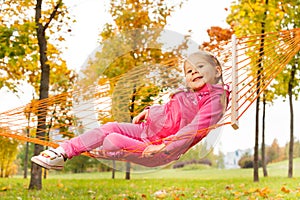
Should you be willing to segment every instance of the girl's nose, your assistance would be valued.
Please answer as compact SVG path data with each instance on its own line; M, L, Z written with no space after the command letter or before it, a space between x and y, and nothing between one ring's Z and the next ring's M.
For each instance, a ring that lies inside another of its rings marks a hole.
M193 75L197 73L198 73L198 71L194 69L193 68L192 75Z

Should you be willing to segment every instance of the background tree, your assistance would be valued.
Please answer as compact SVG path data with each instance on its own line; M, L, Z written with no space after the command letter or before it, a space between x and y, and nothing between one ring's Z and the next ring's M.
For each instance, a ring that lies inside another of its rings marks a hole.
M29 142L25 142L25 144L19 144L18 151L17 159L20 164L21 169L22 167L23 173L23 177L26 178L27 178L28 168L30 169L31 167L31 162L27 162L29 161L29 155L33 155L34 145L34 144Z
M53 9L47 12L42 13L42 6L43 0L37 0L35 10L35 17L36 31L39 49L39 62L41 70L40 84L39 91L39 100L45 99L49 97L50 68L50 64L48 61L48 48L47 43L46 32L52 20L58 17L59 11L63 6L62 1L55 2ZM37 164L32 164L31 171L31 177L30 182L29 189L41 189L42 185L41 176L42 170ZM37 130L41 130L37 135L41 137L45 137L46 133L46 124L47 108L42 108L38 107L38 119ZM34 151L34 155L38 155L43 150L43 146L36 144Z
M279 8L280 1L254 1L238 0L240 1L233 2L231 8L231 13L227 16L227 21L233 28L237 36L249 35L253 34L262 34L260 41L260 45L259 52L252 52L251 48L246 54L248 55L253 54L259 55L258 58L254 56L250 56L250 58L257 58L250 61L253 63L251 68L249 69L253 76L257 78L257 94L261 93L259 89L263 82L263 74L261 73L263 70L263 59L268 55L264 55L264 41L265 43L264 33L269 32L278 31L280 28L280 21L284 13ZM258 149L259 133L259 109L260 97L258 97L256 103L255 136L254 159L254 169L253 178L254 182L259 181L258 167L259 167L258 163L259 147Z
M290 138L288 160L289 158L288 171L288 176L289 178L293 177L293 172L294 138L294 118L293 99L297 100L299 96L298 95L300 90L299 83L299 76L298 76L300 69L299 65L300 59L300 53L298 52L286 68L276 78L276 82L273 86L274 90L275 88L276 95L280 96L284 98L288 98L289 102L290 114ZM300 2L296 0L289 0L285 1L282 1L279 7L285 14L284 15L281 24L281 29L287 29L299 27L300 23L299 15L300 13Z
M297 141L294 141L294 157L298 157L296 158L300 157L300 141L299 140L295 140Z
M26 80L26 75L30 80L35 74L35 68L36 70L35 64L37 60L36 56L32 52L36 51L37 46L32 40L34 33L34 23L28 19L26 15L22 19L14 18L19 14L17 9L21 9L21 6L14 7L13 4L17 5L17 2L9 1L4 1L0 8L0 22L1 20L0 29L0 64L1 68L0 81L0 88L5 87L14 92L18 91L16 90L17 86L21 83L22 80Z
M66 163L66 165L64 169L64 171L71 171L73 173L82 173L87 171L87 168L91 168L92 167L94 163L92 158L86 156L80 155L81 156L77 156L70 160L70 162Z
M217 154L214 153L214 148L203 141L203 142L200 143L196 145L187 152L180 157L180 159L172 164L174 168L178 168L190 165L207 165L213 167L223 168L224 166L224 162L223 157L224 159L224 155L221 151Z
M61 56L61 52L64 47L58 45L64 41L63 34L52 34L55 33L65 33L69 31L68 25L71 21L67 10L61 1L46 1L42 8L43 1L13 1L2 1L0 16L1 21L0 44L1 51L0 56L1 73L0 78L0 88L5 86L13 92L17 91L17 87L25 83L29 84L34 88L36 98L43 99L49 97L49 92L54 91L61 92L61 90L69 90L71 83L75 73L68 69L65 62ZM43 130L36 133L42 137L46 136L47 130L46 121L50 121L46 116L48 110L38 106L39 109L34 117L38 118L37 130ZM31 178L30 189L41 189L41 169L34 164L31 171ZM34 154L38 154L44 148L37 144ZM45 37L48 33L49 37Z
M16 140L11 138L8 138L0 136L0 147L1 145L0 152L0 177L3 178L5 177L6 178L15 174L16 174L18 167L14 162L15 161L17 156L18 150L19 141ZM2 131L10 131L9 127L1 127Z
M261 154L261 160L262 164L263 172L264 177L268 176L267 167L267 163L268 161L266 156L266 152L265 135L265 122L266 110L266 106L267 102L273 103L272 102L272 101L274 98L274 93L269 91L270 90L265 89L264 93L263 91L262 101L263 105L262 114L262 133Z
M271 145L267 150L267 152L266 150L268 156L269 162L275 162L279 160L281 152L280 147L278 143L278 140L276 139L274 139Z
M35 1L23 1L23 2L13 0L9 1L3 1L0 8L0 18L1 22L0 27L0 64L1 68L0 81L0 88L5 87L14 92L17 92L17 88L26 83L30 84L34 89L37 95L39 92L39 87L41 72L38 62L39 62L39 54L36 30L36 25L34 19L33 11L35 8ZM51 34L51 41L48 45L47 53L49 54L48 62L54 68L51 68L50 79L50 91L56 91L59 85L60 87L68 81L74 76L74 71L67 69L66 63L61 56L64 46L57 46L65 39L59 34L55 35ZM55 30L61 30L61 32L67 32L71 30L67 25L71 22L66 20L64 25L55 22L55 25L50 26L45 32L58 32ZM57 21L62 20L63 17L54 19ZM69 16L61 15L69 20ZM48 20L43 18L44 21Z
M161 77L173 75L175 80L179 77L180 69L175 69L173 73L159 68L159 64L172 58L176 61L171 64L177 64L177 53L180 49L179 47L163 52L163 46L158 39L167 23L167 19L175 10L181 6L182 2L176 3L167 2L163 0L155 1L143 1L121 0L110 2L109 12L112 16L114 22L105 24L104 28L100 35L101 39L99 51L95 53L95 58L90 60L89 64L83 72L83 83L82 87L96 83L107 83L109 89L107 94L112 100L112 105L110 110L105 113L105 121L108 119L126 122L130 122L133 117L147 105L151 104L156 96L163 91L166 84ZM139 70L143 68L143 74L134 75L135 70ZM126 179L130 178L128 166L126 172ZM130 76L130 80L135 80L134 84L124 78ZM155 76L152 75L150 79L146 77L155 71ZM103 113L98 116L103 117Z
M213 53L218 57L222 57L222 63L226 63L227 62L230 55L223 55L226 47L226 44L228 44L233 34L234 33L232 29L224 28L216 26L212 26L207 31L209 37L209 41L207 42L203 42L201 46L200 44L200 49L204 49L205 50Z

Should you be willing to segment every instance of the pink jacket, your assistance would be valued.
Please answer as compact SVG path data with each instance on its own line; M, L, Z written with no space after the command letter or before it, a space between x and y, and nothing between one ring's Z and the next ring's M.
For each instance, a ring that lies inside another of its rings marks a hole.
M221 96L225 94L228 99L229 91L224 89L222 85L216 85L206 84L200 91L194 92L186 92L184 91L176 93L169 102L163 105L156 105L149 107L149 112L146 124L146 130L142 135L143 140L152 142L154 144L158 144L164 142L167 146L166 148L168 152L171 152L179 147L183 153L189 149L192 146L196 144L207 135L209 131L205 129L215 124L223 117L224 106L221 102Z

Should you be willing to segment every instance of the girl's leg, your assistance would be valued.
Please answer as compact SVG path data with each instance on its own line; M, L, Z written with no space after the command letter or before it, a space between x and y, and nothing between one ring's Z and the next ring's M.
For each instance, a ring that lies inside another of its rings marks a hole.
M116 133L111 133L105 138L102 146L102 150L109 152L114 152L118 151L123 150L129 153L131 152L136 153L142 153L145 148L147 145L146 143L142 141L122 134Z
M128 136L137 140L141 140L141 134L144 130L144 126L143 125L127 123L121 123L111 122L105 124L98 128L96 128L86 132L83 134L64 142L60 145L64 150L68 158L72 158L72 157L80 154L83 152L90 151L94 149L103 145L104 140L109 134L114 133L119 133L119 134Z
M51 149L43 151L40 155L35 156L31 158L31 161L45 168L50 169L62 169L64 165L66 158L71 158L82 153L83 152L92 150L102 146L105 139L108 135L116 132L120 135L125 134L124 138L125 137L133 137L135 141L140 142L141 135L144 129L144 125L139 125L127 123L127 124L112 123L108 123L100 127L89 131L81 135L64 142L59 147L55 149ZM126 138L124 142L132 145L137 146L131 142L126 142Z
M179 158L179 156L177 153L173 155L169 155L163 152L159 152L148 158L142 157L143 150L147 147L147 143L132 138L121 134L115 133L110 133L104 140L101 150L104 151L104 159L124 160L145 166L150 167L155 167L167 164Z
M97 147L101 146L105 137L108 133L104 133L101 129L101 126L100 128L96 128L88 131L83 134L65 141L61 144L59 145L64 149L65 153L69 159L75 156L79 155L84 152L89 151Z

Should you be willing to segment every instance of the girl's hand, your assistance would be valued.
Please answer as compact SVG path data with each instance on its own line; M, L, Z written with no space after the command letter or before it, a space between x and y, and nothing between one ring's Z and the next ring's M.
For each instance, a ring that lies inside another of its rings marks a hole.
M140 123L144 120L147 120L148 114L148 110L145 110L143 111L135 117L133 118L132 123L136 124Z
M150 145L145 148L142 154L142 157L148 158L154 156L154 154L155 154L164 150L166 146L165 144L162 144L158 145Z

